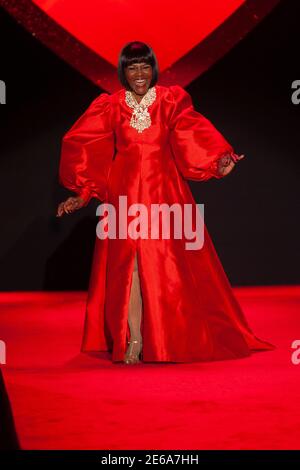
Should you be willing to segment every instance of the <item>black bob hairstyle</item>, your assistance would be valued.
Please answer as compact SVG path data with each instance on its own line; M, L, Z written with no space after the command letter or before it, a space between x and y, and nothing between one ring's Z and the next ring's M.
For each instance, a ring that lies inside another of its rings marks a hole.
M123 47L119 56L118 67L118 75L120 83L128 90L132 90L126 78L125 73L125 67L126 67L134 63L139 63L144 62L152 66L152 79L150 85L151 88L157 83L158 79L158 65L156 57L154 52L151 47L144 43L139 41L133 41L128 43Z

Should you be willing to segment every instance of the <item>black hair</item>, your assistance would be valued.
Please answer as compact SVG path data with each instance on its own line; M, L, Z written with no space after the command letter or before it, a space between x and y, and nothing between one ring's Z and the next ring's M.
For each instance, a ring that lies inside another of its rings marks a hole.
M126 78L125 73L125 68L130 65L134 63L139 63L144 62L150 64L152 67L152 79L150 85L151 88L157 83L158 79L158 73L159 73L157 60L154 52L152 48L146 44L142 42L138 41L133 41L126 44L122 49L119 56L118 67L118 75L120 83L128 90L132 90Z

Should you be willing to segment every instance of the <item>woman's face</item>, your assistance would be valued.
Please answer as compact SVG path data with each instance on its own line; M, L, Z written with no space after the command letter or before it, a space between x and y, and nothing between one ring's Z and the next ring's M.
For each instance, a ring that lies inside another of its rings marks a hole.
M125 75L128 82L132 90L138 95L144 95L149 89L152 78L152 65L143 62L141 63L134 63L126 67L125 68Z

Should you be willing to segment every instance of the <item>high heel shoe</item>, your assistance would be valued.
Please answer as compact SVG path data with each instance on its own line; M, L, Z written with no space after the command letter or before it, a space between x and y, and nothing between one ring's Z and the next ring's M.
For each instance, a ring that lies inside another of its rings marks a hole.
M142 351L142 341L134 340L130 341L128 341L129 346L127 350L124 358L124 362L127 364L135 364L140 362L140 358L142 359L143 356ZM140 347L138 352L133 352L134 343L135 344L137 344L140 343Z

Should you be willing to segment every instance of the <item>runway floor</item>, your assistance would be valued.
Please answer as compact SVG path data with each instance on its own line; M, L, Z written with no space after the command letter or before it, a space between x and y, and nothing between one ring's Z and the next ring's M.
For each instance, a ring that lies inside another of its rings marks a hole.
M272 287L242 287L233 289L256 335L276 345L277 350L255 353L247 358L236 360L186 364L145 363L134 366L111 363L109 353L83 354L79 352L85 309L86 292L28 292L0 293L0 339L6 343L6 364L1 366L22 449L255 449L299 449L300 435L300 366L292 363L292 342L300 338L300 286L276 286Z

